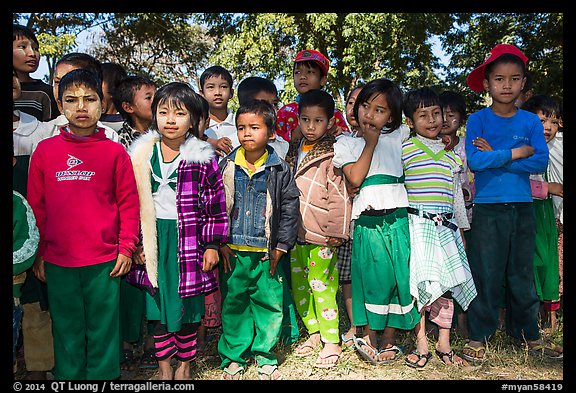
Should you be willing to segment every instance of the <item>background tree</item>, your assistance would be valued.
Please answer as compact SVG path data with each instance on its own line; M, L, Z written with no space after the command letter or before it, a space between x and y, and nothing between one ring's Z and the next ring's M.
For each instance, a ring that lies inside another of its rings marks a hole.
M330 58L331 64L327 88L342 110L344 98L355 84L379 77L386 77L398 83L404 91L423 86L460 91L465 95L471 112L486 104L486 96L471 92L465 81L469 72L483 61L486 55L496 43L510 43L519 46L529 59L528 68L533 77L535 92L563 100L563 13L270 13L211 13L199 14L177 13L49 14L48 14L34 13L28 15L27 24L39 35L44 32L42 50L51 65L64 53L74 48L66 34L76 36L86 29L97 26L102 27L102 33L95 35L89 51L102 61L117 61L130 72L148 74L160 83L172 80L185 80L198 86L198 77L207 66L219 64L230 70L236 83L248 76L257 75L277 81L282 102L291 102L296 95L292 79L293 59L298 51L307 48L320 50ZM449 58L448 64L443 64L433 49L436 39ZM13 14L14 21L18 21L23 14Z

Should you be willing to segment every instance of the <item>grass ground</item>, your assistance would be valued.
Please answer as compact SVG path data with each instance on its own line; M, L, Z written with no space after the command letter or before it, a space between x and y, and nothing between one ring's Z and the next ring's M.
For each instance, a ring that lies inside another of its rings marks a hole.
M477 381L482 380L503 381L508 380L555 381L562 382L564 378L563 362L531 355L502 331L498 330L489 343L485 360L479 364L467 364L463 366L446 366L435 355L422 371L404 365L404 356L392 364L377 366L367 363L352 349L345 350L337 366L331 369L319 369L313 367L319 347L314 354L305 358L293 356L293 349L306 339L305 334L294 344L276 347L279 361L279 369L283 375L283 380L355 380L440 381ZM199 356L192 366L192 379L197 380L219 380L221 375L220 364L217 349L219 330L215 328L209 336L211 338L206 353ZM138 370L133 372L123 372L120 380L157 380L157 370ZM414 335L410 332L398 331L397 344L408 354L414 347ZM452 338L452 346L456 353L461 355L466 339L454 331ZM558 344L563 345L563 317L560 309L558 329L550 338ZM250 364L245 373L244 380L258 380L255 364ZM347 331L349 326L348 318L341 313L340 327L342 332ZM16 379L23 379L25 375L21 362L16 375ZM433 353L435 342L434 336L430 336L429 347Z

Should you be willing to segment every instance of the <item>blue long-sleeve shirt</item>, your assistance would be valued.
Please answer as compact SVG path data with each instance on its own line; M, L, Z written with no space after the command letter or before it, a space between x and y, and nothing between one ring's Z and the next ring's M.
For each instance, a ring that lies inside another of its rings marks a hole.
M532 202L529 178L530 173L544 172L547 167L549 154L544 135L542 123L536 114L519 109L514 116L507 118L498 116L489 108L485 108L471 115L467 121L465 145L469 168L475 172L475 178L476 194L473 203L489 203ZM534 154L527 158L523 158L512 161L512 149L523 145L529 145L534 147ZM482 137L491 145L493 151L481 151L471 143L477 137Z

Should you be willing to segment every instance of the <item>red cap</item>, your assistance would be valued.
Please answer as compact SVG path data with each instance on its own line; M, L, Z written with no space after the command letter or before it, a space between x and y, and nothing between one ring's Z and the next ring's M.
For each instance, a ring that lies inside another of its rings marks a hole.
M512 54L518 56L522 60L525 66L528 59L516 46L508 44L497 44L487 55L483 63L472 71L470 73L467 78L468 87L475 92L480 92L484 90L483 81L485 78L485 67L500 57L505 54Z
M297 55L294 62L312 61L316 63L320 68L325 76L329 75L328 74L329 66L329 62L327 58L321 53L315 50L301 50Z

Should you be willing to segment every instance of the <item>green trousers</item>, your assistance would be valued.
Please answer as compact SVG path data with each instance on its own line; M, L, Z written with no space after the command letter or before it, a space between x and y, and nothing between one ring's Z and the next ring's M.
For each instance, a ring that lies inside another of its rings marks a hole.
M224 272L220 263L220 282L222 297L222 332L218 345L218 350L222 361L221 368L226 368L232 361L246 367L248 357L254 357L258 365L277 365L277 358L273 348L279 340L283 317L283 286L277 271L272 277L269 272L270 268L269 260L261 261L265 253L240 251L234 251L236 256L230 258L231 271Z
M338 290L338 271L336 267L337 258L333 248L314 244L306 245L296 244L291 252L291 273L292 291L296 308L309 334L319 332L323 343L339 343L339 315L336 297Z
M113 261L79 268L67 268L45 262L45 270L52 322L54 342L54 378L58 380L111 380L120 377L119 353L120 345L119 310L120 278L111 278L109 274L117 261Z

